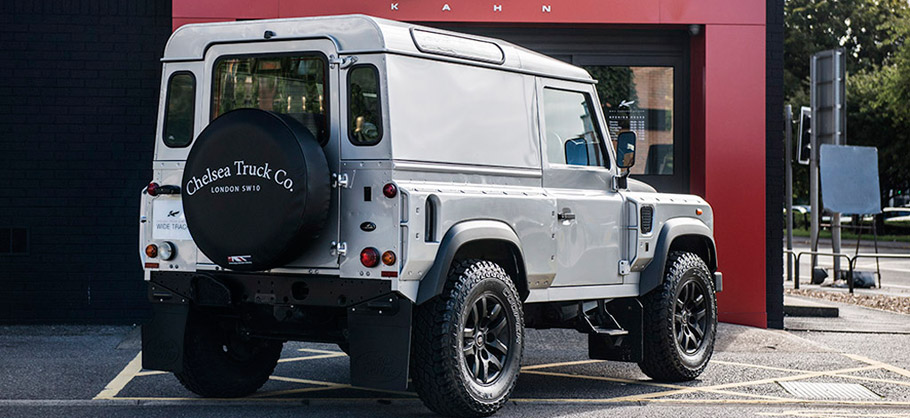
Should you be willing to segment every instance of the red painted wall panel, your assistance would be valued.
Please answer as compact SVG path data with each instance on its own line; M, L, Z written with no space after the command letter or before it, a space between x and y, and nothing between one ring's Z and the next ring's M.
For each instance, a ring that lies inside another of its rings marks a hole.
M719 296L720 320L764 327L766 323L765 288L765 67L765 31L763 26L708 25L705 29L705 197L715 210L715 231L720 267L724 274L724 290Z
M766 18L765 2L760 0L660 0L660 23L698 24L753 24L764 25Z

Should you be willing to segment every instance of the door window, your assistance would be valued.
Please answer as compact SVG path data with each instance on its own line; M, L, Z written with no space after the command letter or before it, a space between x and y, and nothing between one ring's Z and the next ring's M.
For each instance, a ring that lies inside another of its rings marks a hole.
M609 159L604 151L603 139L589 95L579 92L545 88L543 94L544 119L548 161L552 164L556 164L609 167Z
M327 65L324 56L311 54L300 56L252 56L220 58L215 65L212 100L212 119L234 109L247 108L255 108L289 115L300 122L324 145L328 140L327 120L328 116Z
M182 71L173 74L168 81L166 106L163 130L163 137L165 145L172 148L179 148L188 146L193 138L193 125L195 101L195 78L191 72Z
M351 69L348 76L349 110L349 138L354 145L376 145L381 139L382 134L381 117L381 105L378 70L373 65L358 65Z
M647 175L674 175L674 67L622 66L600 66L592 65L583 67L599 82L596 86L611 137L615 139L620 131L629 130L635 132L638 142L635 165L631 169L632 174Z

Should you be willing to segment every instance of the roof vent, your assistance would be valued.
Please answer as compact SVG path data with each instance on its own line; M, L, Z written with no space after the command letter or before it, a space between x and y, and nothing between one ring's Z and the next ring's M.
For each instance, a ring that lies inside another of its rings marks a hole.
M411 30L413 40L418 50L425 53L442 55L477 61L500 64L504 63L504 53L497 43L465 37L428 31L415 28Z

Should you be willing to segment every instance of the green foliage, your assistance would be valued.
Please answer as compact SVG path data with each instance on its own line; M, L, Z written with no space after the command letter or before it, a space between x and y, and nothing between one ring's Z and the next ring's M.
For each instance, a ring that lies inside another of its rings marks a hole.
M812 54L823 50L843 47L847 52L847 142L852 145L874 146L878 148L880 178L883 203L890 197L887 191L910 188L910 130L910 107L906 104L910 96L910 51L905 43L910 35L910 3L906 0L785 0L785 51L784 92L787 103L792 103L797 118L799 106L809 106L809 65ZM806 199L808 192L808 171L801 167L794 171L794 196L798 201Z

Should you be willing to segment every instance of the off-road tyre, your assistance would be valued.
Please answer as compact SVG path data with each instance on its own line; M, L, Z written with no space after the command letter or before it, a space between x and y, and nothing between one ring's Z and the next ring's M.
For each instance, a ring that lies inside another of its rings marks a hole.
M713 277L705 263L699 256L688 252L671 252L668 257L663 283L643 297L642 302L644 307L643 330L643 360L638 363L642 371L648 376L659 381L677 382L693 380L700 375L707 365L712 355L716 336L717 308ZM704 324L699 323L697 309L678 308L684 306L703 306L696 303L697 297L690 304L680 303L680 299L688 299L685 289L695 289L704 297ZM687 332L694 336L698 335L698 329L702 329L704 333L696 345L683 334Z
M241 397L254 393L266 382L277 364L283 345L282 341L253 338L242 339L230 326L224 327L215 320L200 313L191 313L187 327L184 346L183 371L174 374L185 388L202 397L219 398L230 398Z
M493 262L476 259L468 259L454 262L441 294L416 308L411 373L415 390L425 405L438 414L457 417L480 417L492 415L506 403L517 381L523 351L524 335L523 313L519 295L513 282L503 268ZM495 377L490 372L496 366L472 368L483 358L483 350L487 350L487 359L494 359L502 365ZM496 315L491 314L486 323L477 320L482 303L490 311L495 310L497 302L502 310ZM497 341L506 344L502 339L508 339L507 354L497 348ZM467 332L468 327L489 332ZM492 380L485 384L480 382L484 377ZM506 326L500 327L500 315ZM503 337L490 338L491 334Z

